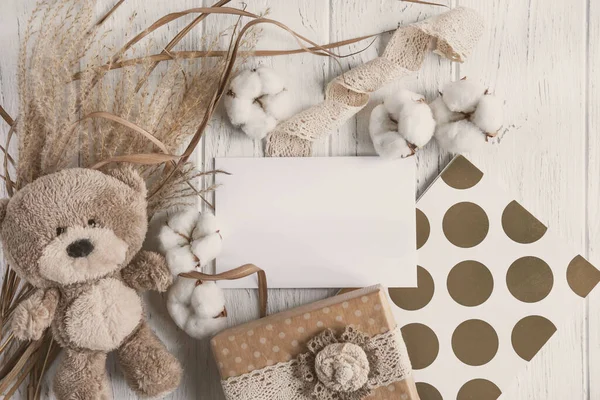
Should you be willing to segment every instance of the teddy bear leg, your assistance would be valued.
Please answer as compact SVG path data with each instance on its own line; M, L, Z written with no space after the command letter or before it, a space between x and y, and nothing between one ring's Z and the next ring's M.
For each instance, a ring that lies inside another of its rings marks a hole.
M64 356L61 361L54 379L54 391L58 400L69 400L73 399L84 400L111 400L112 396L106 372L106 353L93 351L77 351L70 349L64 349Z
M149 327L146 322L142 322L137 331L117 350L119 362L129 386L139 394L148 397L161 397L175 390L180 383L182 371L179 361L167 350L165 346Z

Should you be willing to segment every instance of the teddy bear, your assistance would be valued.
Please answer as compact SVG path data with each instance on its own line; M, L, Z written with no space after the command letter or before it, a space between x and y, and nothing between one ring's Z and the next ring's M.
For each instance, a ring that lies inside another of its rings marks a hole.
M132 168L117 168L104 172L91 169L71 168L40 177L17 191L12 198L0 201L0 235L8 262L20 277L34 286L35 292L16 308L11 324L14 335L21 340L37 340L49 326L55 340L63 349L64 354L54 378L54 391L58 399L111 399L105 364L108 352L116 351L120 366L130 387L143 397L158 397L172 392L180 384L182 366L147 325L139 292L147 290L165 291L172 284L172 278L163 255L141 249L147 232L146 189L144 181Z

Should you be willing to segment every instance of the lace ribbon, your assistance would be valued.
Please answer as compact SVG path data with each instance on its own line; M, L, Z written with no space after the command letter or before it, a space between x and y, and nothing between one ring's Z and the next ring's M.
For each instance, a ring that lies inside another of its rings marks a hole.
M312 142L322 138L341 126L368 103L370 93L379 89L386 83L408 75L420 68L427 53L435 46L434 53L453 61L464 62L484 30L482 18L472 9L459 7L433 18L397 29L381 57L359 66L334 79L327 87L325 101L299 113L278 125L267 137L266 154L270 156L288 157L297 156L309 156L311 152Z
M227 400L313 400L311 393L312 388L299 376L298 361L294 359L287 362L283 362L239 376L226 379L221 382ZM373 348L384 369L378 378L376 387L386 386L409 377L412 369L405 344L402 338L399 327L395 329L373 337Z

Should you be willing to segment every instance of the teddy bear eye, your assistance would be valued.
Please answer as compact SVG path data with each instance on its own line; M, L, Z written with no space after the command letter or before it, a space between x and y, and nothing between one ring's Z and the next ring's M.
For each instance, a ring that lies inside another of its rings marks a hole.
M65 232L66 230L66 228L62 227L58 227L57 229L56 227L56 232L57 236L59 236Z
M88 222L88 226L95 227L97 226L97 222L93 219L89 219Z

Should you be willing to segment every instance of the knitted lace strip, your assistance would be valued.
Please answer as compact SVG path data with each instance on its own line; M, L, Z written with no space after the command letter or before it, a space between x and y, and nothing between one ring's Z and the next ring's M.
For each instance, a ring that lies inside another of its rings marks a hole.
M221 382L227 400L311 400L310 391L306 383L298 376L297 369L298 362L294 359L287 362L283 362L238 376L229 378ZM374 349L380 364L384 367L380 368L381 373L374 388L388 385L394 382L400 381L410 376L412 369L405 344L402 338L399 327L395 329L373 337Z
M461 6L445 13L418 23L397 29L387 46L382 56L355 68L334 79L328 86L325 101L299 113L278 125L267 137L266 154L270 156L288 157L295 156L309 156L311 152L311 142L322 138L341 126L369 102L369 94L379 89L388 82L398 79L418 70L421 66L427 53L431 50L431 45L435 44L435 53L454 61L463 62L468 56L482 33L484 26L482 19L475 11Z

